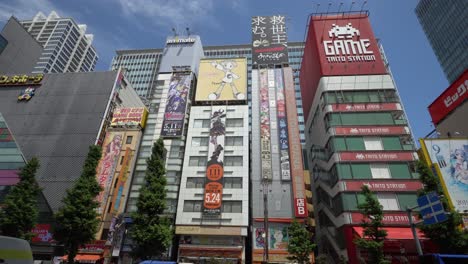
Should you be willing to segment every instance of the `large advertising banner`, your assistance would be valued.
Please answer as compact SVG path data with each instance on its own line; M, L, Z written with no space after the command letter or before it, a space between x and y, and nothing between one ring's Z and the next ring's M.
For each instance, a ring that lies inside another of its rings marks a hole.
M270 118L269 100L269 96L268 79L267 70L263 69L259 70L260 98L260 129L261 151L261 163L262 179L272 180L272 168L271 145Z
M287 35L286 28L286 16L278 15L276 16L258 16L252 17L251 25L252 27L252 65L273 64L279 64L288 63Z
M143 128L145 127L147 117L148 113L147 109L143 107L128 107L126 108L118 108L114 110L111 122L111 126L130 125L138 125Z
M289 151L288 128L286 112L286 108L284 92L283 79L282 73L281 69L275 69L276 95L277 117L278 127L280 156L281 178L283 180L291 180L290 168Z
M211 114L211 122L208 153L209 153L209 158L207 164L206 171L205 190L203 208L203 214L208 215L220 215L222 211L223 178L224 174L224 162L223 164L224 157L225 135L226 113L226 106L213 106Z
M122 211L119 210L122 203L122 199L124 196L123 192L128 178L128 172L132 158L132 151L128 146L125 151L125 152L121 166L121 167L117 180L116 186L114 189L113 201L112 206L112 212L115 216L116 215Z
M199 71L195 101L245 101L247 98L247 58L233 58L231 59L222 59L216 60L212 59L200 61Z
M100 207L98 209L98 213L102 214L105 209L107 202L109 194L110 188L120 155L123 138L123 133L115 131L108 131L104 140L101 159L97 169L97 177L99 185L103 188L96 200L100 203Z
M187 105L188 98L190 94L191 82L192 78L191 73L184 72L182 73L173 73L170 83L167 98L162 129L161 133L161 137L180 137L183 133L185 116Z
M468 139L421 139L421 144L431 162L437 168L439 178L444 189L445 193L456 211L461 212L468 210Z

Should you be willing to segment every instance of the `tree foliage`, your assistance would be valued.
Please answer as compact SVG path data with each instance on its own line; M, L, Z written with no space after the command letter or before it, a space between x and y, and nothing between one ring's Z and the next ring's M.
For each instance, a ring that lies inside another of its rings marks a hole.
M358 209L360 210L364 217L363 221L361 225L363 228L363 237L359 238L354 241L358 247L368 252L368 263L383 264L390 263L385 259L383 249L384 243L387 233L383 228L383 208L373 193L372 193L367 185L363 185L361 189L362 190L361 194L365 196L365 202L358 205Z
M428 238L439 246L440 253L445 254L468 254L468 232L459 228L463 223L461 215L455 211L450 209L447 198L445 197L441 197L441 201L445 209L449 211L448 220L441 223L430 225L421 225L420 228ZM417 170L420 175L420 179L424 187L418 193L419 196L425 195L431 192L435 192L442 196L443 193L442 188L438 177L434 175L427 165L422 161L418 161L417 166Z
M163 141L161 138L153 144L151 157L147 159L147 168L145 174L145 180L146 184L140 190L140 194L137 203L137 211L132 215L133 223L131 230L131 236L136 245L133 251L135 257L144 260L154 257L161 257L166 251L170 245L173 237L173 232L170 219L163 215L166 204L166 198L165 157L166 152Z
M41 190L35 178L35 175L40 165L37 158L33 158L19 171L20 180L17 185L13 186L11 190L5 198L3 208L0 212L0 228L3 235L15 237L27 240L29 240L34 236L31 232L36 223L38 215L37 198L41 191Z
M310 253L315 249L316 245L311 241L309 232L307 230L304 225L294 220L291 225L288 229L289 237L288 249L288 253L291 255L288 259L297 263L302 264L310 264Z
M96 169L101 157L101 147L92 145L89 149L88 155L85 161L82 172L80 176L71 189L67 190L66 195L62 201L63 205L55 215L56 225L54 229L54 238L60 243L64 245L65 250L68 255L68 263L72 263L77 253L80 246L93 240L97 231L99 222L97 209L99 205L96 198L102 189L96 179Z

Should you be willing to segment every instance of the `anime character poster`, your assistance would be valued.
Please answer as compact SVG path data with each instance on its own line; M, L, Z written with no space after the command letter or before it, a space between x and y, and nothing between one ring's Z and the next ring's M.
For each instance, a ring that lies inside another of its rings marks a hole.
M436 164L440 169L441 175L438 176L445 188L446 194L450 198L455 210L462 212L468 209L468 139L445 139L441 140L433 139L425 139L424 142L431 161L431 162Z
M162 137L177 137L182 136L183 132L185 116L187 104L188 99L189 99L192 77L190 73L173 73L169 86L163 123L161 134Z
M207 215L218 215L221 213L223 188L224 164L223 162L224 158L225 134L226 106L212 106L209 145L208 151L209 155L207 165L206 172L205 191L203 207L203 213Z
M201 60L199 68L199 73L198 77L197 90L195 97L195 101L245 101L247 98L247 58L231 58L233 59L207 60Z
M105 208L109 194L110 188L120 155L123 138L123 133L120 132L108 131L105 138L102 151L102 156L97 169L97 178L99 184L103 189L98 196L97 200L100 204L98 211L101 215Z
M270 120L269 97L268 78L266 70L262 69L259 74L260 82L260 135L261 143L262 179L272 179L272 166L271 147Z
M288 232L288 227L284 225L279 225L281 226L270 227L269 230L269 238L270 236L269 244L269 248L272 249L287 249L288 241L289 241Z
M281 178L283 180L291 180L290 165L289 154L289 150L288 129L286 111L285 99L283 82L282 73L281 69L276 69L275 75L276 93L278 129L279 142L280 156Z

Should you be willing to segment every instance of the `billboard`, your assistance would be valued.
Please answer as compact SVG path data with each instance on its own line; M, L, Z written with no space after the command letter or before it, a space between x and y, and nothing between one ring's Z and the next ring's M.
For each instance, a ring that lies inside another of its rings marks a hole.
M114 194L112 206L112 213L115 215L122 211L120 210L121 204L125 204L126 203L121 201L126 195L123 194L124 189L128 178L128 172L132 158L132 152L131 148L127 147L124 155L119 174L118 175L117 182L114 189Z
M259 87L260 95L260 124L261 156L261 163L262 179L272 179L272 168L271 145L270 122L269 95L268 80L267 70L261 69L259 72L259 79L260 89Z
M207 60L201 60L200 62L197 86L195 98L196 101L245 101L247 98L247 58L233 58L231 59L223 59L215 60L211 59Z
M468 211L468 139L422 139L420 142L426 156L426 160L430 160L430 161L436 169L438 175L444 190L445 194L449 199L454 209L460 212Z
M226 113L226 106L213 106L210 118L211 122L208 153L209 157L207 164L206 171L205 190L203 208L203 214L208 215L219 215L222 211L223 178L224 174L224 167L223 163L224 157L225 135Z
M134 126L138 125L143 128L145 127L147 117L148 113L147 109L143 107L126 107L124 108L118 108L114 110L111 122L111 126L115 126L128 125Z
M97 168L97 179L99 184L102 188L102 190L98 196L97 200L100 204L98 211L99 215L103 213L106 205L113 179L120 155L122 145L123 137L123 132L112 131L108 131L104 140L101 159Z
M283 78L281 69L275 69L276 98L277 116L277 121L279 142L280 156L281 178L283 180L291 180L290 168L289 151L288 128L286 113L285 97L284 94Z
M468 99L468 70L464 70L466 71L443 92L428 108L433 122L435 124L437 124L456 108Z
M53 236L51 232L51 228L50 224L36 224L32 230L31 229L31 233L34 235L31 239L31 242L36 243L41 243L50 242L53 240Z
M190 92L192 77L191 73L187 72L177 72L172 75L168 91L163 123L161 134L161 137L179 137L183 135L184 124L187 102Z
M276 16L258 16L252 17L251 25L252 31L252 65L281 64L288 63L287 35L285 22L287 17L280 15Z

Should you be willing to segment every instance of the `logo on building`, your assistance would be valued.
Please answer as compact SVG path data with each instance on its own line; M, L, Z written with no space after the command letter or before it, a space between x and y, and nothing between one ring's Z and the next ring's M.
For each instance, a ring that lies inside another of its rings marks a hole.
M369 49L371 43L369 38L361 38L360 30L351 25L353 24L349 23L343 26L340 26L333 23L328 35L331 40L324 40L323 45L328 63L358 62L362 62L375 61L375 56L373 51Z
M34 88L29 87L21 91L20 95L18 97L18 101L29 101L35 94L35 88Z
M181 38L175 37L177 38L169 39L166 41L166 44L181 44L194 43L195 41L195 39L193 38Z

